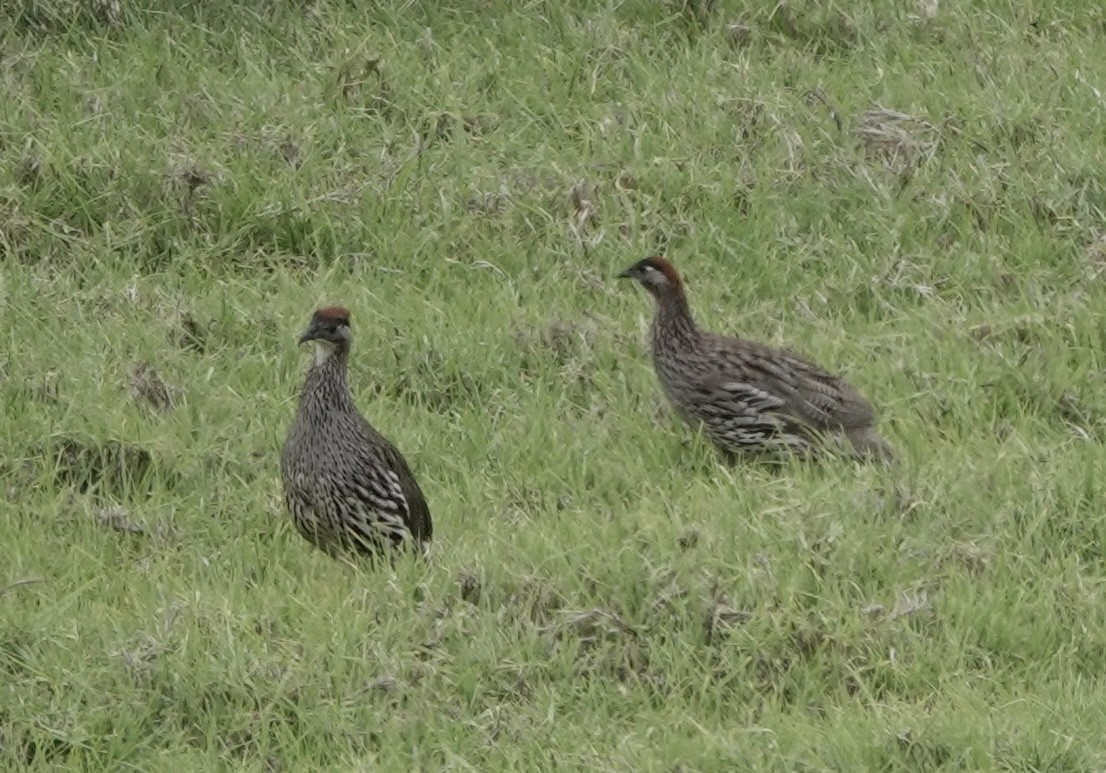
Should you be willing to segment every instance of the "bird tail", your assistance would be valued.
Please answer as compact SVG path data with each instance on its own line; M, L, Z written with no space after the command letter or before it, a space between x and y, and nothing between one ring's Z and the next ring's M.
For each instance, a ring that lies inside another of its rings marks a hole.
M896 455L890 443L884 438L871 426L849 429L846 434L857 455L881 462L888 465L893 463L896 459Z

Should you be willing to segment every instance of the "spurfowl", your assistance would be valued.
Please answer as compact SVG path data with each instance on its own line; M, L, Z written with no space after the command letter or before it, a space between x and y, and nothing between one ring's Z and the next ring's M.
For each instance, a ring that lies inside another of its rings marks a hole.
M729 338L700 330L692 317L682 280L673 265L662 257L649 257L634 264L618 275L639 282L655 299L656 309L650 332L653 363L662 388L679 414L692 424L701 424L706 434L723 453L735 455L779 451L811 456L847 438L855 455L889 462L895 458L891 446L875 429L876 414L869 402L845 380L790 352L738 338Z
M341 306L317 309L298 343L315 342L315 357L302 390L298 411L288 433L281 455L281 472L285 501L296 528L306 539L332 556L350 552L377 557L393 548L411 545L422 547L432 538L432 522L426 499L400 451L374 429L357 410L346 379L351 339L349 312Z

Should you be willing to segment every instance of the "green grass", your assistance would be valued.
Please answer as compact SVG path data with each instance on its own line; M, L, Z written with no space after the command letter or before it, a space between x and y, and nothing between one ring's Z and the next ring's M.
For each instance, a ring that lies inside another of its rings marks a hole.
M0 768L88 770L1092 770L1106 768L1106 448L1106 46L1106 12L1096 0L942 3L933 19L904 3L584 2L355 3L203 3L12 0L0 22L0 494ZM849 464L729 467L665 409L644 348L649 299L612 277L629 262L663 249L683 271L704 326L789 346L847 373L874 401L904 461L892 471ZM294 343L314 306L338 301L354 311L353 385L361 408L407 455L431 501L436 537L432 560L375 571L331 561L298 538L281 508L277 457L307 362Z

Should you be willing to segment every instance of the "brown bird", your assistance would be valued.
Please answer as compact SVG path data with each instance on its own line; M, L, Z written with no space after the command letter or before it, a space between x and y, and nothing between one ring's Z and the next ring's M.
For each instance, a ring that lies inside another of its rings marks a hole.
M617 276L637 281L653 295L657 306L650 333L654 367L664 392L682 418L695 425L700 425L719 450L728 455L783 451L811 457L827 446L822 441L839 444L846 438L856 455L891 462L894 456L891 446L875 429L876 414L870 404L850 383L787 351L738 338L729 338L700 330L692 317L682 280L673 265L662 257L650 257L635 263Z
M315 358L302 390L298 411L290 428L280 458L285 502L296 528L304 538L332 556L351 552L375 557L395 547L424 546L432 537L432 522L427 502L403 455L365 420L355 407L346 377L351 338L349 311L337 306L317 310L298 343L315 342Z

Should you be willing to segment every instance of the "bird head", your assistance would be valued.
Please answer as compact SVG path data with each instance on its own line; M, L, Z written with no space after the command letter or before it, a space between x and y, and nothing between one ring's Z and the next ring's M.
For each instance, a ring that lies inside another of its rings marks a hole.
M682 287L682 282L674 266L661 256L653 256L639 261L618 274L618 278L634 279L655 296L671 291L680 291Z
M314 313L308 326L299 339L299 345L312 341L316 342L316 360L321 363L336 351L348 348L351 339L350 318L349 312L345 307L334 306L317 309Z

